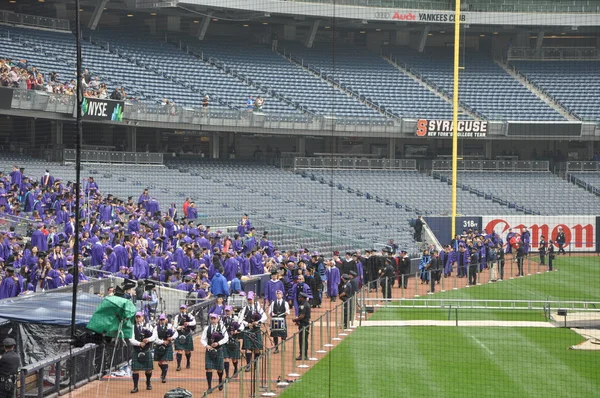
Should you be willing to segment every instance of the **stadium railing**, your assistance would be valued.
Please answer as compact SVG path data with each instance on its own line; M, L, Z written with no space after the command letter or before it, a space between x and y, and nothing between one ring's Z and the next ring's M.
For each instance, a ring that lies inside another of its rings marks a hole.
M31 26L41 28L51 29L65 31L70 31L70 27L69 20L30 15L27 14L15 13L7 11L0 11L0 23L14 25Z
M467 171L530 171L534 172L545 171L549 171L549 161L515 161L493 160L458 160L458 169ZM432 171L447 171L452 170L452 162L449 160L434 160L432 163Z
M106 151L92 150L81 150L81 161L91 163L119 163L153 165L163 165L163 153L132 152ZM69 162L74 162L76 159L76 151L73 149L64 149L63 154L62 161Z
M600 52L596 47L550 47L542 48L539 50L528 48L518 48L511 48L508 53L508 61L527 60L596 60L600 59Z
M293 161L293 170L312 169L358 169L373 170L382 169L405 170L416 170L416 160L412 159L376 159L352 157L325 157L317 158L295 157Z

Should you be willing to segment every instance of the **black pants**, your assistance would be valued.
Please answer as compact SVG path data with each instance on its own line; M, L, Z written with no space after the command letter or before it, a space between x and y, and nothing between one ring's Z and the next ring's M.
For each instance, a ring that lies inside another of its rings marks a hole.
M562 254L566 255L566 253L564 249L564 244L558 244L559 249L558 250L557 254L560 254L562 251Z
M523 257L517 257L517 264L518 272L518 276L522 276L523 274Z
M439 270L433 270L431 271L430 284L430 292L435 292L435 285L437 281L439 281L441 275L441 271Z
M7 390L7 385L4 383L0 383L0 398L13 398L14 396L16 386L15 385L11 383L8 387L8 389Z
M475 285L477 282L477 264L474 265L476 266L469 266L468 271L469 269L469 276L468 283L471 285Z
M306 325L308 326L298 328L300 332L299 344L300 356L304 357L308 357L307 353L308 351L308 341L310 329L310 325Z
M549 271L552 271L553 267L554 254L550 254L548 257L548 261Z
M498 263L498 267L499 279L504 279L504 272L505 260L499 260Z
M381 283L382 292L382 296L387 299L391 299L392 297L392 279L388 277L387 281L383 280Z
M350 309L351 303L351 299L348 298L343 304L342 308L343 312L342 316L344 329L346 329L350 326L348 324L348 320Z
M545 253L541 253L539 254L540 256L540 265L545 265L545 261L546 255Z

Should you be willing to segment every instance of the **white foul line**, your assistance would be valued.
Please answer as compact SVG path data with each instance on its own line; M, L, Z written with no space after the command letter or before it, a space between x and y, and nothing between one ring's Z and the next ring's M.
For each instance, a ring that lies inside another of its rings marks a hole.
M474 336L471 336L480 346L488 352L488 354L493 355L494 355L494 353L478 339Z

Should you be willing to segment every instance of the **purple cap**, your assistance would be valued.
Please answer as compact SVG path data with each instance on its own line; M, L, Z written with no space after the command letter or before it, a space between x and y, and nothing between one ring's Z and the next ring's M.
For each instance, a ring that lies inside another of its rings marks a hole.
M312 254L312 256L319 256L319 252L318 251L314 251Z
M219 317L217 314L213 313L211 313L210 316L211 319L218 319Z
M185 304L181 304L183 305L180 305L180 309L187 309L187 306Z
M284 293L280 290L276 290L276 294L281 294L279 293L283 294Z
M233 311L233 307L229 305L228 305L226 306L225 306L224 310L227 311Z
M159 320L166 320L167 318L168 317L164 314L162 314L159 316Z
M142 317L145 315L141 312L136 312L135 316L138 317Z
M239 292L239 296L246 296L246 293L244 291L240 291L242 292Z
M253 300L255 295L253 291L249 291L247 294L247 299L249 300Z

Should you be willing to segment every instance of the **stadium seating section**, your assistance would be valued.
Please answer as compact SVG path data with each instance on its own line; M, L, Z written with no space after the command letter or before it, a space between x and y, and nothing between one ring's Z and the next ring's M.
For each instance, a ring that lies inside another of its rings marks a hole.
M86 33L83 43L83 60L86 67L111 89L123 86L129 97L136 97L144 103L158 104L164 97L180 105L199 107L205 93L211 97L210 109L244 109L248 95L265 97L264 113L268 114L295 115L311 114L385 121L384 111L400 117L445 119L451 117L451 105L438 94L450 95L452 87L452 58L450 52L437 50L421 53L405 48L392 50L393 56L402 61L419 79L411 77L378 55L361 48L341 45L336 48L334 65L330 48L322 47L307 49L296 43L280 43L279 51L286 51L287 58L265 46L226 39L212 39L201 41L185 36L171 38L177 45L146 35L105 31ZM565 120L563 116L544 102L504 70L485 54L468 52L465 59L460 90L462 104L484 118L502 120ZM514 64L550 95L583 118L598 120L600 97L596 95L600 86L599 62L572 62L559 64L551 62L521 63ZM75 43L72 34L15 27L2 27L1 32L0 51L3 57L26 60L44 73L58 72L61 80L74 78ZM418 80L423 80L440 92L434 93ZM562 66L568 66L569 74L557 72ZM335 86L324 78L334 76ZM359 98L348 93L359 93ZM384 112L375 110L378 105Z
M481 53L467 52L462 64L461 77L459 87L459 95L460 101L473 111L491 120L566 120L562 115L545 103L487 56ZM394 51L394 56L406 63L410 69L450 96L453 88L453 52L439 50L420 53L413 50L403 49Z
M600 61L515 61L511 64L537 86L558 102L578 116L583 120L600 121Z

